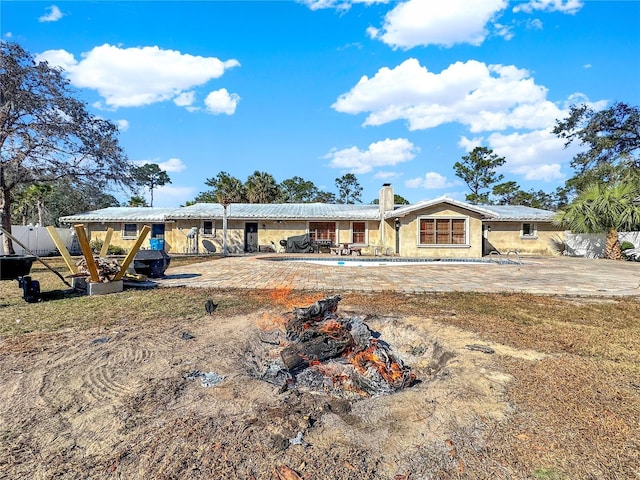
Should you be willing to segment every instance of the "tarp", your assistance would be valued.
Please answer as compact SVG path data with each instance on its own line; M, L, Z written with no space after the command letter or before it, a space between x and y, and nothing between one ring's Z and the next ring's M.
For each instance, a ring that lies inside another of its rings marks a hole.
M315 244L313 244L309 235L307 233L302 235L289 237L287 238L286 253L313 253L315 250Z

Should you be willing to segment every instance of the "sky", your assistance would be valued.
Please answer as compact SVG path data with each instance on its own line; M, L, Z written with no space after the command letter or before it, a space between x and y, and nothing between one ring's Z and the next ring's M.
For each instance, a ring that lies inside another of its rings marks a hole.
M0 6L0 37L19 44L39 60L61 68L93 115L113 121L120 129L119 141L132 163L158 163L173 182L154 191L154 207L178 207L207 189L206 180L224 171L244 182L255 171L271 173L277 182L299 175L322 190L337 193L335 179L352 172L362 187L363 204L375 200L383 183L392 183L395 192L412 203L445 195L463 201L469 189L455 174L453 165L477 146L486 146L507 160L498 172L523 188L552 192L573 174L570 163L580 146L567 147L551 132L557 120L567 117L570 105L586 103L597 111L618 101L640 106L640 1L538 0L474 0L126 1L1 1Z

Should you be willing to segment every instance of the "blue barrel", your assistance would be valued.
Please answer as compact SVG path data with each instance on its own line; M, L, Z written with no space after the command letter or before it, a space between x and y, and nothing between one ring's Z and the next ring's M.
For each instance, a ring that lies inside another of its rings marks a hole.
M150 249L153 250L164 250L164 239L151 239L149 240L150 244Z

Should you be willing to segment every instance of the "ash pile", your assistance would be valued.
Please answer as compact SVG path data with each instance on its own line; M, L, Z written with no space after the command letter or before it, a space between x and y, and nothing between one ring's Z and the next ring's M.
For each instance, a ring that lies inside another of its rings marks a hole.
M296 388L325 393L336 397L350 399L391 394L414 383L415 376L392 351L390 346L366 325L359 317L342 318L337 312L341 296L337 295L320 300L306 308L294 308L292 316L286 321L285 331L275 330L261 334L260 343L276 346L264 354L257 353L259 349L251 348L251 373L259 378L284 388Z

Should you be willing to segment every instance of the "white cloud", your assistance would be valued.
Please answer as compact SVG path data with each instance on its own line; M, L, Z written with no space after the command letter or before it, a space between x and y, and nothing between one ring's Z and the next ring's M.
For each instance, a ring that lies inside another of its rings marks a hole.
M6 32L4 35L5 38L12 38L13 36L12 32Z
M564 148L564 141L552 133L550 129L542 129L524 133L512 133L507 135L499 133L493 133L486 139L489 146L497 155L505 157L506 162L503 168L508 172L522 176L527 180L534 180L551 181L566 178L561 171L562 164L568 164L575 154L580 150L576 147Z
M530 1L516 5L513 9L514 12L520 12L531 13L534 11L539 10L548 12L552 12L556 11L569 14L576 14L584 5L581 0L530 0Z
M36 62L48 62L49 65L53 67L59 67L66 71L69 71L77 67L77 62L72 54L64 50L50 50L39 54L35 54L34 58Z
M118 130L121 132L125 132L129 127L129 123L128 121L124 119L120 119L115 122L118 127Z
M195 91L189 91L187 92L183 92L176 96L173 100L176 105L186 107L193 105L195 98Z
M437 189L446 188L453 186L458 184L455 182L449 182L446 177L436 172L428 172L422 177L412 179L405 181L405 186L409 188Z
M402 176L402 173L398 172L388 171L379 171L373 175L374 180L375 179L384 179L382 180L389 179L398 178Z
M484 140L484 137L479 137L467 138L466 136L462 136L458 142L458 146L462 148L467 152L471 152L474 148L481 145Z
M584 64L583 67L583 68L588 69L592 68L592 64L586 63L588 64Z
M173 50L163 50L156 46L151 47L120 48L105 43L82 55L82 59L78 62L71 53L61 50L50 50L36 56L37 61L47 60L51 65L61 66L67 71L71 83L76 87L94 89L103 97L107 106L112 108L141 106L177 98L193 87L205 84L212 79L221 77L227 69L239 66L239 62L235 60L222 61L214 57L203 57L186 54Z
M214 114L225 114L230 115L234 114L238 103L240 100L240 96L234 93L230 94L226 89L222 88L222 89L209 93L205 100L205 104L208 112Z
M380 30L368 30L370 35L395 48L410 48L420 45L441 45L449 47L455 44L465 43L475 45L481 44L488 34L486 25L507 7L508 2L504 0L485 0L480 2L465 0L408 0L397 4L385 17L384 24Z
M496 22L493 26L495 30L495 34L498 36L502 37L507 41L512 39L515 35L513 32L513 30L510 26L497 23Z
M297 0L301 3L305 5L312 10L328 9L330 8L340 10L349 10L353 4L364 4L369 5L377 3L387 3L391 0Z
M147 164L157 164L161 170L168 172L172 172L176 173L184 171L188 167L178 158L171 158L164 162L160 162L158 158L151 160L140 160L131 162L140 166Z
M356 147L352 147L339 150L335 149L323 157L330 160L330 167L345 169L353 173L361 174L370 172L376 167L382 167L392 165L412 160L420 149L404 138L392 139L386 139L369 145L368 149L363 151Z
M56 5L53 5L45 9L49 12L42 16L37 20L40 22L54 22L60 20L64 15Z
M411 58L394 68L383 67L371 78L365 76L348 92L340 96L332 106L336 111L353 114L368 112L364 125L380 125L402 119L408 122L410 131L432 128L446 123L457 122L469 127L472 132L477 132L515 128L540 128L547 127L563 114L555 104L546 100L547 89L535 83L528 71L511 65L487 65L478 61L456 62L439 73L434 73L419 64L418 60Z
M528 29L537 30L542 30L543 28L543 24L541 20L536 18L527 21L526 26Z
M181 159L177 158L171 158L166 161L158 164L161 170L168 172L180 172L184 171L187 167L182 161Z
M188 201L193 199L197 193L195 188L191 187L183 187L174 185L167 185L154 189L154 207L177 207L182 204L184 204Z

